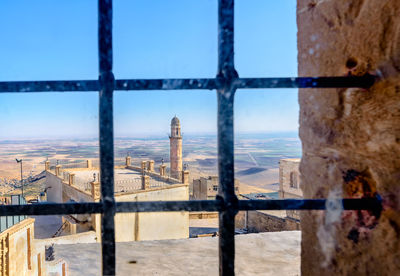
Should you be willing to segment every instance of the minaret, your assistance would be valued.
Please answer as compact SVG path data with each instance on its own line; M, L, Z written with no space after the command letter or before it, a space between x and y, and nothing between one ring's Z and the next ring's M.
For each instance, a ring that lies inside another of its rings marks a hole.
M179 120L175 115L171 121L171 133L169 137L170 139L170 176L173 178L180 180L182 179L182 142L181 129Z

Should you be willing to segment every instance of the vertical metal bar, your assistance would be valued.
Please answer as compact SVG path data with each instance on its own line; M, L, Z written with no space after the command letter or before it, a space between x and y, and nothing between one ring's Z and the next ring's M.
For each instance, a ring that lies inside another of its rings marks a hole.
M21 193L23 199L24 197L24 190L23 175L23 161L24 160L20 159L20 165L21 181Z
M238 76L234 67L234 0L219 0L218 13L218 71L217 78L223 88L217 90L218 106L218 165L220 194L219 199L223 201L224 208L219 214L219 269L220 275L234 275L234 260L235 256L234 235L234 221L238 206L238 200L234 191L234 144L233 115L233 108L235 89L233 82Z
M234 0L219 0L218 11L218 73L217 77L232 78L238 78L237 74L234 68Z
M112 0L99 0L98 5L98 24L99 70L100 74L99 79L100 88L99 99L99 116L100 172L101 194L101 201L103 205L103 212L101 221L102 229L102 275L116 275L115 245L115 239L114 218L115 212L114 189L114 157L113 134L113 94L115 81L112 71Z
M234 190L234 171L233 148L233 98L234 90L220 90L217 92L218 98L218 165L219 177L220 195L223 200L223 210L219 214L219 249L220 275L234 275L234 259L235 255L234 238L234 220L237 210L237 199Z

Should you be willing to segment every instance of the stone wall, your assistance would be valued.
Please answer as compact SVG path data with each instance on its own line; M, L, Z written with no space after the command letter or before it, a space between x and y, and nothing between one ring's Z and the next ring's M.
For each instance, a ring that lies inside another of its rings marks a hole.
M46 261L45 256L45 245L39 240L34 239L34 225L35 219L31 218L27 218L4 231L0 235L0 275L18 276L21 275L36 275L41 276L48 275L52 272L58 272L60 273L55 275L65 276L68 274L67 265L63 259L58 258L51 261Z
M46 179L45 186L47 189L47 201L52 202L56 202L60 203L63 202L63 187L62 180L51 172L50 171L46 171Z
M383 210L381 214L368 211L323 212L319 211L304 212L301 219L302 229L302 275L400 275L400 201L400 145L400 0L298 0L297 12L298 34L298 62L299 76L338 76L353 75L360 76L369 72L379 76L379 81L369 90L353 88L343 89L301 89L299 93L300 113L300 136L303 148L303 155L300 167L301 175L301 184L305 198L359 198L380 195L383 200Z
M142 212L140 213L119 213L115 215L115 220L116 242L143 240L155 240L185 238L189 237L189 212ZM189 185L180 183L173 179L167 178L168 183L172 183L176 182L179 184L171 184L167 186L152 188L148 190L137 190L130 192L115 194L115 201L154 201L189 200ZM72 200L76 202L93 202L94 200L89 192L79 190L79 188L70 185L61 178L56 176L51 171L46 171L46 187L52 187L48 189L48 200L52 202L56 202L60 203ZM97 240L101 241L101 223L100 214L95 214L89 215L84 214L73 216L82 222L74 226L77 233L87 231L92 227L96 232Z
M49 189L47 189L47 200L50 202L59 202L57 203L66 202L72 200L76 202L92 202L94 201L92 197L90 192L83 191L76 187L70 185L60 177L56 176L50 171L46 171L46 178L45 187Z
M0 270L7 276L10 272L10 275L25 275L29 273L37 273L37 264L32 264L35 260L35 256L33 240L34 232L34 219L28 218L12 226L0 234L1 248L1 255L3 262L2 261Z
M158 172L154 172L146 171L146 175L147 175L154 179L158 181L161 181L172 184L177 184L182 183L181 179L178 179L172 178L168 175L163 176ZM139 172L143 171L142 170L141 167L134 166L130 165L132 166L128 166L124 167L124 168Z
M51 264L45 261L45 247L34 239L34 218L27 218L0 233L0 275L8 275L12 276L27 275L37 275L41 276L48 275L49 269L57 269L59 270L66 265L62 259L58 259L56 264ZM58 274L63 276L67 274Z
M177 239L189 237L189 212L141 212L139 213L119 213L115 215L116 235L116 241L121 242L126 241L149 240ZM165 188L143 191L139 191L135 193L115 196L116 202L137 201L171 201L175 200L180 201L189 200L189 190L188 185L180 184L176 184Z
M299 221L286 217L281 217L270 214L260 211L240 211L235 218L235 228L245 229L247 223L247 230L252 233L265 232L291 231L292 230L300 230L300 226Z

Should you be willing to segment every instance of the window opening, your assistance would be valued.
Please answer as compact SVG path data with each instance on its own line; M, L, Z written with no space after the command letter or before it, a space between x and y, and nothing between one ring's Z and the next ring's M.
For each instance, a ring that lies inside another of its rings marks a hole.
M375 83L375 77L371 75L339 77L324 77L240 78L234 67L234 0L218 0L218 73L215 78L181 79L133 79L115 80L113 75L112 20L112 0L98 0L98 38L99 60L99 80L39 81L18 81L0 82L0 93L23 93L77 91L86 92L99 90L99 131L101 198L100 202L84 203L69 203L55 204L51 203L30 205L0 205L0 213L5 216L23 215L84 214L100 213L102 230L102 275L116 275L114 216L116 212L201 211L219 211L219 267L220 275L234 275L234 222L235 214L240 210L325 210L326 199L238 200L234 191L233 120L233 102L236 89L283 88L347 88L352 87L369 88ZM153 202L115 202L114 198L113 93L116 90L134 91L139 90L189 90L192 89L217 90L218 108L218 154L219 194L216 200ZM342 199L344 210L382 210L380 198L364 198L362 199ZM41 275L40 254L37 254L38 275Z

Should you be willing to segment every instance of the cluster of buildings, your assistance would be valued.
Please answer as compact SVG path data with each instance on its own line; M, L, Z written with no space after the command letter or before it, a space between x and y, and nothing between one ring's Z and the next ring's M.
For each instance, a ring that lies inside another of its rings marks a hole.
M127 156L124 165L115 167L115 173L114 194L116 202L123 201L180 201L189 200L189 171L183 170L182 159L182 140L180 123L178 118L174 117L171 122L170 145L170 166L168 174L166 164L162 164L155 170L153 160L142 161L139 165L132 164L131 157ZM116 213L115 219L116 242L189 238L189 212L158 212L140 213ZM100 200L100 184L98 176L99 168L93 167L92 162L88 160L85 167L77 168L63 169L61 165L56 166L52 169L49 161L46 161L46 179L47 201L60 203L67 202L96 202ZM74 234L89 231L95 231L97 240L100 240L101 234L100 214L92 214L90 215L72 215L64 216L65 231Z
M189 183L189 171L182 168L182 139L180 122L178 118L174 117L171 122L170 145L170 169L163 163L156 168L153 160L142 161L138 164L133 164L131 156L126 156L124 165L115 166L115 178L114 189L115 201L164 201L207 200L214 199L219 192L218 176L201 177ZM61 259L51 259L43 244L34 240L34 218L20 217L16 218L0 217L0 275L67 275L67 263ZM115 218L116 242L125 242L151 240L184 239L189 237L189 221L192 215L198 218L204 218L217 217L210 214L190 214L186 212L142 212L138 213L116 213ZM45 173L46 177L45 188L47 201L56 203L77 202L98 202L100 198L99 168L91 160L87 160L79 166L70 167L57 164L53 167L49 161L45 161ZM258 211L243 211L238 214L236 227L251 232L294 230L299 229L299 219L298 214L288 213L283 216L268 212ZM61 226L47 238L54 238L61 235L70 237L69 242L74 243L74 236L84 233L92 233L96 242L101 240L101 219L100 214L86 214L78 215L71 214L61 216ZM275 193L281 198L302 197L299 185L298 160L290 159L282 159L280 163L280 184L279 193ZM250 199L252 195L240 195L239 190L239 181L235 178L235 191L240 199ZM4 199L0 202L15 204L15 199ZM269 198L275 196L271 193L257 197Z

